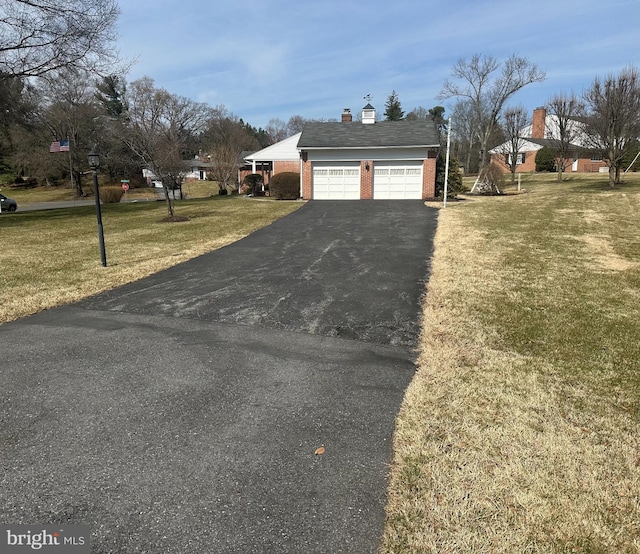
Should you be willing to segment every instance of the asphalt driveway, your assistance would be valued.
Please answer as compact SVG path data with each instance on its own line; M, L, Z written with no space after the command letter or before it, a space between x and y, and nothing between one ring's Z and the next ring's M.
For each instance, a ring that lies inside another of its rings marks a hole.
M90 525L93 553L274 552L282 553L375 552L383 526L387 465L390 460L394 419L413 372L421 299L428 272L437 213L418 202L311 202L289 216L232 245L118 289L0 327L0 403L1 520L6 523L61 523Z

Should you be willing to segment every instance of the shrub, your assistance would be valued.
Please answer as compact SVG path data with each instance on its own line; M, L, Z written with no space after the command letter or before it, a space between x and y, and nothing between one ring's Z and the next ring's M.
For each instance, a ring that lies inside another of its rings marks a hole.
M272 196L279 200L294 200L300 197L300 173L294 172L282 172L272 176L269 188L271 196Z
M458 162L455 158L450 157L449 164L449 169L447 191L447 197L454 198L459 194L465 192L466 188L463 184L461 169ZM442 197L444 190L444 184L446 157L442 155L439 155L436 162L436 179L435 192L436 196Z
M555 171L555 156L553 152L550 148L545 146L539 150L536 154L535 159L535 168L536 172L551 172Z
M113 203L119 203L121 199L124 194L124 190L120 187L116 186L108 186L100 188L100 198L101 202L106 204Z
M34 177L27 177L26 179L21 176L16 177L11 186L11 188L19 189L26 188L33 188L37 186L39 181Z
M254 173L252 174L246 175L242 182L243 188L248 194L255 194L258 187L263 184L264 180L261 174Z
M2 173L4 174L0 174L0 185L6 185L13 184L15 181L15 175L11 173Z

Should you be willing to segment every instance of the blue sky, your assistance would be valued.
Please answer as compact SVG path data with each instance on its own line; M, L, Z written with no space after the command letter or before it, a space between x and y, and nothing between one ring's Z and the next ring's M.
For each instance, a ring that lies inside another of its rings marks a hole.
M546 81L528 86L514 97L511 104L521 104L531 110L561 91L581 93L598 76L614 73L631 64L640 67L640 0L538 0L528 3L511 0L451 0L442 3L431 0L313 0L246 0L237 3L217 0L122 0L118 44L122 57L135 61L128 74L129 81L148 75L158 87L212 106L220 105L257 127L265 127L272 117L286 121L295 114L308 118L338 118L346 106L356 113L367 103L363 96L371 93L373 106L383 113L386 99L395 89L406 113L418 105L429 109L437 104L452 108L452 102L436 98L456 61L479 52L503 60L513 53L524 56L546 71Z

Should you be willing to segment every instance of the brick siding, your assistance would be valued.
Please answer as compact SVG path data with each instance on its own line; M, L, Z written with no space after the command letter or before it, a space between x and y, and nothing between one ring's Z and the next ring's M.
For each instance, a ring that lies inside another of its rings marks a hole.
M428 158L423 161L423 182L422 199L435 198L436 163L437 157L437 151L429 151Z
M360 175L361 179L360 188L360 199L367 200L371 200L373 197L373 182L374 166L374 162L369 160L360 162ZM367 165L370 166L368 170L366 169Z

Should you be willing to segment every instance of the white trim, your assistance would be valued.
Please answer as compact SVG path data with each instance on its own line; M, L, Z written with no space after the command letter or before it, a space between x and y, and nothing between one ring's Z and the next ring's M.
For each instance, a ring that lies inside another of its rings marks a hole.
M263 149L246 156L244 159L249 162L270 161L294 161L299 159L299 151L297 148L297 144L302 133L300 132Z
M338 150L334 149L320 150L305 150L308 161L319 162L358 162L363 160L380 161L422 161L429 158L430 149L424 148L420 149L414 148L375 149L363 149Z

